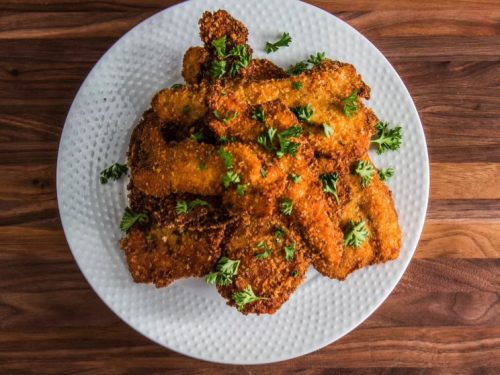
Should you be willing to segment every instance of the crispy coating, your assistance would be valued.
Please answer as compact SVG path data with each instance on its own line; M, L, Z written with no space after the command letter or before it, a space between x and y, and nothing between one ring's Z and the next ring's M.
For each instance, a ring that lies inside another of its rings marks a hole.
M165 287L175 280L180 278L202 276L208 273L214 266L221 254L220 245L223 238L224 228L207 229L203 231L193 230L183 230L175 226L159 226L148 229L132 228L121 241L121 246L125 253L130 272L135 282L142 283L153 283L158 287Z
M275 64L269 60L265 59L252 59L247 68L242 70L241 78L251 81L251 80L256 81L287 78L288 74L280 67Z
M370 91L352 65L325 60L318 66L307 72L295 77L259 81L229 82L212 85L208 87L204 84L191 88L186 88L186 93L176 90L166 89L157 94L153 100L153 107L162 120L169 121L178 119L180 106L166 108L173 100L186 100L185 105L196 108L195 113L210 114L209 126L217 136L232 135L244 141L255 140L255 136L262 131L263 125L251 119L248 112L261 105L279 100L285 106L289 108L311 105L313 112L311 119L312 125L308 126L309 139L317 154L334 158L344 158L351 161L361 157L369 146L377 119L373 112L364 106L359 98L369 98ZM358 109L352 117L347 117L343 112L343 100L355 91L359 92L356 102ZM232 121L225 123L212 117L215 110L221 118L229 118L236 113L238 117L242 117L246 121ZM329 125L333 131L329 138L324 136L323 124ZM292 83L302 82L301 90L294 89ZM204 101L200 99L200 95L207 95ZM195 121L194 112L190 121ZM205 104L209 108L202 108Z
M222 37L226 36L231 43L236 44L245 44L248 39L248 30L241 21L234 19L226 10L219 10L212 13L208 11L204 12L199 22L201 41L207 46L211 46L211 42Z
M204 65L208 62L209 58L209 54L207 50L203 47L190 47L186 52L183 59L183 66L182 75L187 84L194 84L199 83L202 77L202 70Z
M175 193L185 193L205 195L222 195L224 191L222 181L227 169L219 153L221 148L232 155L233 163L233 171L239 175L242 184L248 184L256 189L267 189L266 183L273 183L279 176L272 172L264 184L261 173L262 164L257 153L253 148L242 144L234 143L220 147L209 144L201 143L189 139L176 143L172 142L168 144L164 139L158 122L152 121L141 128L140 134L133 135L141 142L141 151L140 163L133 166L131 173L131 181L133 186L145 194L157 197L163 197ZM129 154L133 155L139 151L132 147Z
M228 300L228 304L234 306L235 304L232 298L233 293L240 291L251 285L254 294L267 299L247 304L241 312L245 314L252 313L263 313L272 314L278 310L283 303L287 301L291 294L303 281L309 262L306 256L305 248L300 237L292 230L287 228L281 220L271 217L264 221L258 221L246 216L241 219L236 228L231 234L229 241L224 244L224 256L234 260L240 260L238 272L230 286L218 286L219 293ZM272 250L270 256L264 259L259 259L255 256L265 251L256 247L259 242L263 242ZM290 260L286 261L284 246L295 244L294 257ZM283 230L283 237L278 237L274 235L277 229Z
M354 248L343 245L342 259L338 265L333 267L313 261L316 269L326 276L342 280L355 270L372 264L381 263L398 258L401 245L402 235L391 193L387 187L380 179L377 173L375 173L370 184L363 188L359 177L350 173L340 174L348 185L347 189L339 192L339 196L344 205L343 209L337 212L340 227L344 230L348 228L351 221L359 222L361 219L365 220L369 233L369 240L365 241L360 247ZM328 169L327 163L323 163L323 172L332 171L332 163ZM370 161L366 154L363 160Z

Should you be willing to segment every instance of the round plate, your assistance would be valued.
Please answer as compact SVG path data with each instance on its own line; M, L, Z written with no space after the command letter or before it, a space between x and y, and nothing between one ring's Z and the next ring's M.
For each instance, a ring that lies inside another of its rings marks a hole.
M74 256L85 277L104 302L124 321L151 340L180 353L210 361L238 364L266 363L288 359L319 349L346 334L368 317L387 297L401 277L413 254L420 235L427 207L429 180L428 158L423 130L416 109L406 88L393 68L379 51L358 32L339 19L319 9L301 2L277 0L255 1L223 0L198 0L171 7L146 20L122 37L97 63L79 90L66 119L58 154L57 181L58 204L65 233ZM131 131L157 91L181 80L182 57L188 47L200 44L197 22L204 10L227 10L248 27L256 57L270 58L281 66L286 67L319 51L325 51L328 57L354 64L372 90L372 99L368 103L380 118L403 127L403 144L399 152L389 152L380 157L373 153L372 157L377 167L394 166L396 174L389 183L393 193L403 232L403 245L399 260L357 271L342 282L328 279L310 270L305 281L275 315L245 316L228 307L212 286L205 285L202 279L189 279L176 282L167 288L157 289L152 286L133 283L118 243L121 236L119 223L127 203L126 180L100 185L98 171L115 162L124 162ZM277 39L286 30L294 38L290 46L270 55L262 52L266 41Z

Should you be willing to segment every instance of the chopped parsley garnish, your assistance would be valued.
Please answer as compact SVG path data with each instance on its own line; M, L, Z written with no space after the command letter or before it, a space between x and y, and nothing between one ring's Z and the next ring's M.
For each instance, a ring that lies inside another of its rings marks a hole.
M226 72L226 61L224 60L220 60L222 61L216 60L218 61L213 61L210 67L210 76L214 79L220 79Z
M288 47L292 40L291 36L286 32L284 32L281 36L279 40L273 43L274 42L266 42L265 49L264 49L266 53L276 52L280 47Z
M240 262L239 260L232 260L226 257L221 257L216 266L216 271L208 274L205 278L206 283L211 284L219 285L221 286L226 285L230 285L234 276L237 275L238 269Z
M184 114L188 114L190 111L190 106L188 105L184 105L182 111Z
M232 154L228 151L226 151L222 146L219 150L219 154L222 159L224 163L225 168L230 169L233 167L233 158Z
M265 178L267 175L267 173L264 167L261 167L260 171L261 175L261 176Z
M124 214L120 223L120 229L125 232L126 232L136 223L143 223L147 221L148 221L148 215L145 213L138 213L134 211L128 207L126 207Z
M337 189L337 182L339 181L339 177L338 173L335 172L333 173L320 174L320 179L322 183L323 188L323 192L325 192L331 194L335 197L337 203L339 203L339 199Z
M295 251L295 243L292 242L292 243L284 247L285 255L285 260L289 261L293 260Z
M292 83L292 88L295 90L299 90L303 87L303 83L299 81L296 81Z
M379 121L376 125L376 128L378 131L376 138L370 141L378 145L378 154L381 154L389 150L398 150L400 147L402 139L402 127L398 126L391 129L388 128L389 124L388 122Z
M283 237L284 235L284 231L280 228L276 228L275 232L274 233L274 237L277 239L279 239Z
M229 73L233 78L241 69L247 67L250 61L250 56L247 49L246 45L235 45L231 50L228 55L229 56L235 57L235 59L232 63Z
M104 169L100 172L100 180L101 184L106 184L109 180L110 179L114 180L118 180L121 176L127 173L128 169L127 165L126 164L114 163L114 164Z
M215 49L215 53L217 57L221 58L225 58L226 56L226 41L227 39L225 34L224 36L218 39L213 40L211 44Z
M253 111L252 115L252 119L259 121L263 123L265 122L265 116L264 109L261 107L258 108Z
M300 181L302 180L302 177L299 175L292 173L288 175L288 178L296 184L301 182Z
M176 83L172 85L171 88L172 90L176 90L184 87L184 84Z
M333 133L333 129L329 124L325 123L322 124L324 132L324 133L327 138L330 138Z
M219 121L221 121L226 125L238 116L238 112L236 111L232 112L228 112L225 116L222 116L219 111L215 110L214 109L213 114Z
M389 168L383 168L378 171L378 174L380 178L380 180L385 182L386 181L394 175L394 169L391 167L387 167Z
M198 168L201 172L202 171L206 169L206 162L204 160L200 160L198 164Z
M252 303L257 301L260 300L264 300L269 298L260 297L256 296L253 291L251 286L249 284L244 290L237 292L233 293L232 296L233 301L235 302L239 311L243 310L246 304Z
M232 184L237 184L240 182L240 178L238 174L236 172L232 171L227 171L223 176L223 184L225 188L227 188Z
M201 133L192 133L190 137L191 139L196 141L199 142L205 138L203 134Z
M236 142L237 139L234 137L222 136L219 138L219 142L222 143L229 143Z
M361 179L361 185L364 187L368 186L371 182L373 175L375 171L371 163L361 160L356 163L355 168L355 173L359 175Z
M280 208L280 210L284 215L289 216L292 214L293 208L293 202L291 199L287 198L286 198L281 201L279 206Z
M291 155L293 157L295 156L299 146L299 143L291 141L290 138L294 138L300 136L302 133L302 128L298 126L293 126L283 131L279 132L274 128L268 128L267 131L262 134L258 137L257 142L260 145L265 149L269 151L275 151L278 158L280 158L287 154Z
M311 118L314 113L314 110L310 103L305 106L303 106L295 107L291 109L292 111L296 116L299 120L309 123L311 122Z
M293 277L297 277L298 275L298 271L296 270L292 270L290 273L291 276Z
M363 244L369 235L368 229L366 228L366 224L364 220L359 221L361 222L356 223L351 221L349 229L344 233L344 245L352 247L357 248Z
M325 56L325 52L319 52L315 55L310 55L309 59L306 61L313 65L318 65L326 58Z
M248 184L238 184L236 188L236 192L241 196L244 196L246 190L248 186Z
M176 213L179 214L186 214L191 210L196 207L201 206L209 206L209 203L203 200L199 199L196 199L188 203L186 200L181 200L177 202L176 207Z
M295 76L300 74L308 70L309 68L309 66L307 62L302 61L297 63L296 64L291 66L287 69L286 73L292 76Z
M350 118L356 113L358 108L357 107L356 101L358 93L356 89L351 95L343 100L342 101L344 114L349 118Z
M258 259L264 259L270 256L272 251L272 250L266 243L261 241L256 246L258 249L263 250L265 251L263 252L255 255L255 257Z

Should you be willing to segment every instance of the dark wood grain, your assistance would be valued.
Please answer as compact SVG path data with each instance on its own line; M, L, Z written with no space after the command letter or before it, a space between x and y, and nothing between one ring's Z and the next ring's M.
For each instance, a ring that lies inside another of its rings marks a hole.
M309 355L272 365L254 366L229 366L207 363L182 356L152 343L121 322L98 298L84 279L72 257L62 231L56 201L55 168L59 140L65 117L73 98L86 75L103 53L125 32L142 20L177 1L145 0L70 1L66 0L0 0L0 373L13 374L95 373L118 374L172 373L177 374L258 374L262 373L289 374L439 374L499 374L500 365L500 2L493 0L394 1L390 0L317 0L312 3L342 18L369 38L395 66L413 97L424 125L431 163L431 198L425 227L415 257L401 281L386 302L363 324L337 342Z

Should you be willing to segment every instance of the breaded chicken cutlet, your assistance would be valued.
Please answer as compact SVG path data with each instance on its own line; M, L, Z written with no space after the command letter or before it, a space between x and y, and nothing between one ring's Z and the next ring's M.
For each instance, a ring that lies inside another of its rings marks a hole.
M147 215L130 228L121 242L134 281L166 286L178 278L204 276L207 282L216 285L220 294L243 313L275 313L303 281L309 263L326 277L343 280L356 269L397 258L401 244L401 231L390 192L382 181L367 154L372 136L380 132L378 118L362 101L370 98L370 90L352 65L321 58L301 73L292 76L267 59L253 59L246 27L224 10L204 13L199 22L202 46L188 48L184 56L182 74L186 84L162 90L152 99L152 107L133 131L128 154L130 171L129 198L131 210Z

